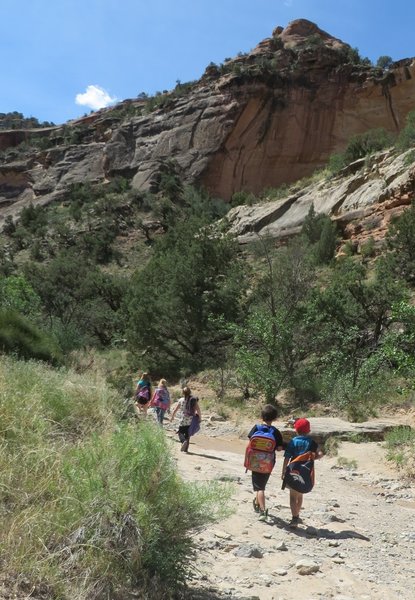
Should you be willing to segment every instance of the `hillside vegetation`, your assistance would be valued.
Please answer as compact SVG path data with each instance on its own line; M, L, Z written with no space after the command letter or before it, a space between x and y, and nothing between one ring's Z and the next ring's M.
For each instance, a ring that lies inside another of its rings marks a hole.
M128 180L120 178L106 185L74 185L64 202L44 207L25 207L18 222L6 221L2 237L2 265L0 308L4 314L0 334L2 349L26 358L32 356L63 364L73 351L89 346L102 350L127 348L129 361L110 377L120 391L128 396L132 369L150 369L154 376L180 378L207 368L217 370L219 380L226 369L235 373L240 394L275 401L281 390L289 390L293 408L319 400L355 419L374 414L383 397L412 387L414 313L412 303L415 211L413 207L392 223L382 255L368 241L357 256L353 247L345 247L346 255L335 259L339 235L329 217L310 209L300 234L283 247L277 248L272 240L262 238L242 251L227 232L226 204L195 188L184 185L174 160L164 164L151 192L141 193L131 189ZM391 139L378 131L352 139L343 156L334 161L336 167L380 149ZM412 115L396 143L397 151L411 146L415 139ZM241 194L233 203L247 200Z
M165 437L160 429L150 424L143 426L119 420L124 410L120 398L99 374L80 375L62 369L57 371L39 363L18 361L4 357L0 359L0 426L2 483L0 489L2 574L16 593L45 594L49 597L85 599L112 597L120 592L125 598L130 591L139 590L148 598L170 598L176 593L188 570L193 548L190 532L223 514L227 490L217 487L185 484L178 475Z
M19 593L41 593L64 600L125 596L133 590L153 599L177 597L187 574L193 550L191 530L219 517L225 506L223 488L186 485L178 476L166 438L159 429L126 421L123 401L131 396L132 372L149 370L154 378L166 375L171 382L209 369L220 402L241 402L248 398L275 403L282 410L296 412L318 402L357 421L375 414L383 405L411 401L415 370L415 203L392 223L381 251L369 242L357 252L350 243L338 257L339 233L329 217L310 209L299 234L282 247L263 237L242 249L228 231L227 204L194 187L184 185L176 162L163 162L150 192L138 193L124 177L103 185L73 185L64 199L45 207L26 205L17 222L7 218L0 240L0 431L2 447L1 526L0 542L3 572ZM323 177L339 175L349 162L392 143L389 137L378 131L352 140L344 155L333 158ZM415 144L414 123L412 115L396 145L396 153ZM232 199L233 205L260 201L254 195L241 193ZM97 355L107 357L105 377L93 368ZM87 349L92 358L88 365L81 365L78 352ZM400 443L391 438L391 453L399 462L396 446ZM413 438L404 445L413 453Z

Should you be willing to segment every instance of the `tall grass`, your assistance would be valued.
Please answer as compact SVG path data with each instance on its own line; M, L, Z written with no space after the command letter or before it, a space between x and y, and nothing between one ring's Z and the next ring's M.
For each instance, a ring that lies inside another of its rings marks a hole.
M93 378L68 371L55 371L37 363L19 362L9 358L0 358L0 467L2 475L0 487L0 551L3 558L3 571L14 577L17 586L28 581L54 598L82 600L104 597L139 589L145 598L170 598L185 579L193 552L191 531L222 515L227 490L219 486L199 486L184 483L178 475L169 447L169 442L160 428L152 425L120 424L118 417L122 402L97 373Z
M400 426L392 429L386 434L385 438L387 450L387 459L394 462L399 469L407 476L413 478L415 477L415 430L406 426Z

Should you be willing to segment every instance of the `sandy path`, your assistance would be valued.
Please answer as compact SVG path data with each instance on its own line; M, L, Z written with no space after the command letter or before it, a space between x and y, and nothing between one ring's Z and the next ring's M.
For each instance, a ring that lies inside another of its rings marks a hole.
M224 521L195 534L198 546L197 576L188 583L196 589L211 590L211 598L220 597L268 600L329 600L413 600L415 596L415 488L396 480L396 473L386 461L384 447L378 442L359 444L343 443L338 455L358 463L353 470L337 467L337 458L324 458L316 464L317 482L313 492L306 496L302 513L303 524L294 532L287 527L290 517L287 491L282 491L279 477L282 457L278 457L277 466L267 486L270 519L268 523L259 523L253 510L250 474L245 474L242 464L245 441L233 436L214 438L201 434L192 438L189 454L180 453L178 443L174 444L180 471L186 479L205 481L226 478L233 480L232 515ZM309 575L299 575L296 564L303 558L316 564L317 571ZM250 546L263 554L261 558L249 558L238 556L233 553Z

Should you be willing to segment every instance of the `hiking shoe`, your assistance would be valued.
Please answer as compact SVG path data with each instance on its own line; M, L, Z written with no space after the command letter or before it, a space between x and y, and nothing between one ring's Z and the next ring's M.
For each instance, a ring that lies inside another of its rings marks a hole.
M185 440L182 444L181 447L181 451L184 452L188 452L189 442L189 440Z
M300 523L300 518L297 516L293 516L290 523L289 522L289 527L293 529L297 528L299 523Z
M255 512L258 513L260 512L259 503L258 505L257 501L255 497L253 500L253 507Z
M259 511L259 518L258 520L262 522L266 522L268 517L268 509L264 510L266 511Z

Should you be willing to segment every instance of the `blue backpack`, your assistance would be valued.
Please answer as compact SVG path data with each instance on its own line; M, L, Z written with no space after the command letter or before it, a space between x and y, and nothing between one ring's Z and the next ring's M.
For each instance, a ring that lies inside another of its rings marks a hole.
M275 455L276 441L272 429L266 425L258 425L257 430L250 438L246 449L244 465L247 471L249 470L260 473L271 473L275 463Z

